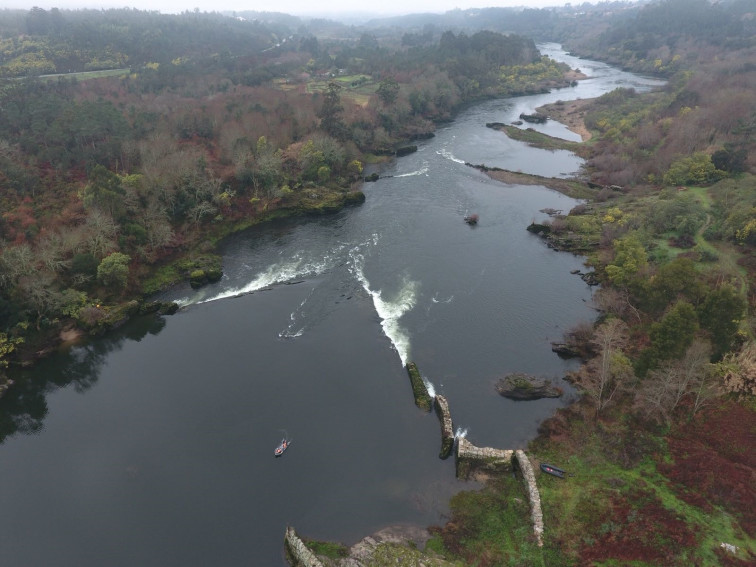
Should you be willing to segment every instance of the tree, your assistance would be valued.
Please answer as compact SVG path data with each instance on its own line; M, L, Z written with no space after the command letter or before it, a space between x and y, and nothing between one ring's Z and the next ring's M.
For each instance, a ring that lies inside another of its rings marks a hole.
M688 157L684 157L672 163L669 169L664 175L663 179L666 184L671 185L696 184L700 185L713 182L723 177L724 173L716 168L710 156L707 154L698 152Z
M394 79L389 77L382 80L380 83L376 93L383 104L386 106L393 104L397 99L400 89L398 82Z
M732 144L725 144L724 148L716 151L712 154L711 159L716 169L730 173L740 173L746 170L746 166L748 154L745 148L736 149Z
M613 243L615 254L614 260L606 266L606 272L609 278L615 285L622 286L626 285L643 269L648 265L647 254L645 248L636 235L631 235L614 241Z
M741 321L746 308L746 301L731 284L724 284L709 292L704 299L699 309L699 320L702 328L709 333L714 349L714 356L721 357L731 348L734 341Z
M739 352L726 354L721 362L717 365L719 372L722 377L725 390L741 396L756 396L756 343L752 341L744 345Z
M706 294L706 286L700 280L694 263L690 258L678 257L659 268L656 274L642 286L645 292L642 298L644 306L652 312L660 312L669 305L679 299L684 298L696 305Z
M343 109L341 102L340 95L341 86L332 81L328 83L327 90L323 98L323 103L317 115L321 120L320 127L331 136L340 140L346 138L346 127L341 116Z
M120 252L115 252L104 258L97 267L97 278L103 285L114 288L119 291L123 290L126 286L128 280L129 270L128 264L130 261L130 257Z
M114 250L116 246L115 239L118 232L118 227L110 215L95 209L88 214L85 224L85 229L87 233L86 244L90 253L98 258L102 258L108 253Z
M114 217L118 217L123 210L125 191L121 183L120 177L99 164L94 166L89 176L89 182L84 189L82 195L83 204L88 208L96 207L109 214Z
M657 360L680 359L692 343L698 328L698 321L695 310L691 304L681 299L667 311L660 321L652 324L649 334L651 342L652 359Z
M628 380L633 377L633 371L629 360L621 350L628 344L628 332L626 324L618 318L611 318L597 328L591 343L598 354L585 365L577 374L577 380L580 387L587 393L594 403L596 418L605 407L611 403L617 393L624 389Z
M0 377L2 377L2 371L8 367L9 363L7 359L15 350L16 346L23 343L23 338L10 338L4 333L0 333Z
M674 418L675 411L685 397L690 397L693 404L693 413L697 412L705 403L718 394L717 380L713 372L713 367L710 363L711 347L706 341L695 340L681 359L664 362L659 368L650 372L643 382L636 395L636 403L645 414L656 420L670 425Z

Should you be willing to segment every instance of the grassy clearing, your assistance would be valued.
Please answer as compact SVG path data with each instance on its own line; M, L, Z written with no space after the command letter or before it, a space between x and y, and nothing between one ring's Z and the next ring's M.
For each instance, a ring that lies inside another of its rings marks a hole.
M522 565L551 567L570 566L574 563L553 545L538 547L534 537L527 494L522 480L508 474L491 480L483 490L458 493L451 501L452 518L448 524L437 530L440 540L432 540L431 547L437 550L441 547L446 555L467 565Z
M342 88L340 95L343 99L348 100L360 106L367 106L371 96L376 92L378 85L366 76L362 75L352 75L348 76L335 77L327 80L317 80L307 83L306 90L309 94L318 93L323 93L327 90L329 82L334 82L340 85Z
M123 69L116 69L68 73L44 75L40 76L40 79L47 81L51 81L56 80L61 77L69 78L73 78L80 81L108 77L124 76L130 74L131 71L128 67Z

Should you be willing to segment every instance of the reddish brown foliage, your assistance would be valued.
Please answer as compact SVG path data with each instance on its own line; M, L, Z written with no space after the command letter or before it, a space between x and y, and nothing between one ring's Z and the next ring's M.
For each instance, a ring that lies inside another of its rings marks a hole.
M580 553L582 561L588 563L598 560L642 561L660 565L674 565L681 549L696 546L696 534L688 528L686 523L664 507L653 493L636 490L629 494L619 497L611 503L611 511L594 531L597 535L592 546L585 545Z
M674 461L674 465L660 465L660 470L681 487L678 495L687 502L709 510L712 505L723 506L737 515L741 526L747 533L756 533L756 438L756 413L733 402L725 402L720 407L712 408L698 417L694 422L682 426L669 437L668 442Z

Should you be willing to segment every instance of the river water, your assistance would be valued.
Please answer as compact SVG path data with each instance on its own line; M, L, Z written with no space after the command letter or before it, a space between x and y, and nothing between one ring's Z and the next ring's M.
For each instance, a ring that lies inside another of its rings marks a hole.
M567 55L554 43L542 50L591 76L575 87L548 94L487 102L466 110L413 153L384 169L380 182L365 184L366 203L326 218L278 223L238 234L224 243L224 279L197 292L181 287L166 294L186 306L172 318L134 320L114 334L50 358L18 378L20 384L0 402L0 564L7 567L66 566L284 566L282 539L287 524L309 537L353 542L387 525L442 523L451 494L475 486L455 480L453 459L439 461L440 429L437 418L416 409L403 363L415 361L431 388L448 397L456 429L477 445L504 448L524 447L542 421L566 401L511 402L494 392L496 379L517 370L560 379L574 365L553 355L549 343L579 321L593 319L590 289L569 271L582 268L581 258L551 250L524 228L533 220L543 220L545 207L568 211L577 202L547 188L501 184L464 165L465 161L550 176L566 176L580 167L580 159L569 153L532 149L484 126L488 122L509 122L549 101L593 97L623 85L645 90L659 83ZM562 126L550 122L538 128L553 135L577 139ZM283 458L273 458L273 449L284 434L293 440ZM481 215L475 228L462 221L467 212Z

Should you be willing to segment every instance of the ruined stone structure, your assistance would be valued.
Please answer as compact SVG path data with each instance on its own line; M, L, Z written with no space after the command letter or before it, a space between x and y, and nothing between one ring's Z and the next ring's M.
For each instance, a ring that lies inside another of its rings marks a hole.
M429 394L425 384L418 369L416 364L413 362L408 362L406 365L407 372L411 383L416 406L425 411L430 412L432 408L433 400Z
M541 507L540 496L536 482L534 472L530 461L525 452L518 449L515 453L517 460L527 487L531 510L531 516L533 524L534 533L539 547L543 545L542 537L544 529L543 520L543 516Z
M445 459L451 454L454 444L454 434L453 425L449 408L448 402L445 397L438 394L435 398L435 404L436 412L441 423L441 435L442 439L439 457Z
M459 438L457 442L456 461L457 478L468 478L476 474L497 473L511 471L512 467L513 450L505 450L485 447L483 448L475 446L465 438Z
M510 472L517 466L522 472L528 494L534 533L539 546L543 545L544 528L540 497L532 465L524 451L499 449L487 447L478 447L461 436L456 442L456 473L458 478L482 477ZM337 562L343 567L363 567L368 564L373 564L378 556L391 559L391 564L415 564L418 560L417 541L412 546L406 542L417 540L427 541L427 537L418 538L417 534L411 535L406 533L396 534L387 529L384 533L365 538L350 549L349 557ZM442 441L440 458L448 458L454 447L455 439L452 419L448 402L444 396L438 395L433 399L429 394L416 365L411 362L406 365L417 406L429 412L433 403L440 421ZM285 546L289 563L295 567L324 567L323 563L309 550L291 527L286 527ZM424 565L445 566L450 564L440 559L423 557Z
M317 558L313 552L309 550L297 535L292 527L287 527L284 542L290 564L295 567L324 567L323 563Z

